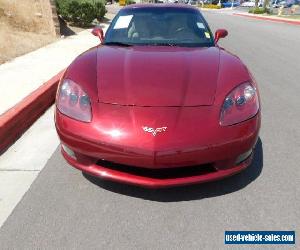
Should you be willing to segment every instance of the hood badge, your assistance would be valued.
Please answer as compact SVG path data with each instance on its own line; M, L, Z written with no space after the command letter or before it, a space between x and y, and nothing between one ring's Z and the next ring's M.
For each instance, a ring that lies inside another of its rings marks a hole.
M161 132L165 132L167 129L167 127L153 128L145 126L142 127L145 132L152 133L153 136L155 136L159 133Z

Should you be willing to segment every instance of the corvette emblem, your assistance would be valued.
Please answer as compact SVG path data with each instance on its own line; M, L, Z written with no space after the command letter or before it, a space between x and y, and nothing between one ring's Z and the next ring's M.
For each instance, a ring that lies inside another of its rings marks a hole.
M153 133L151 134L154 136L155 136L159 133L161 132L165 132L167 129L167 127L155 128L155 129L150 127L144 126L142 127L145 132Z

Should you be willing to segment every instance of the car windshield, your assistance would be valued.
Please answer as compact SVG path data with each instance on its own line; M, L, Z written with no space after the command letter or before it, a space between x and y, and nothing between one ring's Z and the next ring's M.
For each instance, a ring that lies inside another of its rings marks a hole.
M146 45L169 46L198 47L205 47L214 46L213 37L207 24L200 12L195 9L190 8L168 7L136 7L121 10L112 22L105 36L105 44L108 45L130 46L135 45Z

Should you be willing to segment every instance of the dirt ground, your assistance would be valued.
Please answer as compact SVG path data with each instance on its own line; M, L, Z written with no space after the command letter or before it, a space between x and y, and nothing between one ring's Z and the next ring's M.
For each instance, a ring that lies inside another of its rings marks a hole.
M55 35L52 19L52 14L49 0L0 0L0 64L10 60L16 57L41 47L57 39Z

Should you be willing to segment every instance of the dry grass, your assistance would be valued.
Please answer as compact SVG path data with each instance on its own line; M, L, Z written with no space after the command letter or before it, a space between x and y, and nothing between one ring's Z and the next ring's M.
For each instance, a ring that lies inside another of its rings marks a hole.
M43 46L56 39L52 20L51 8L50 7L49 0L0 0L0 64L15 57Z

